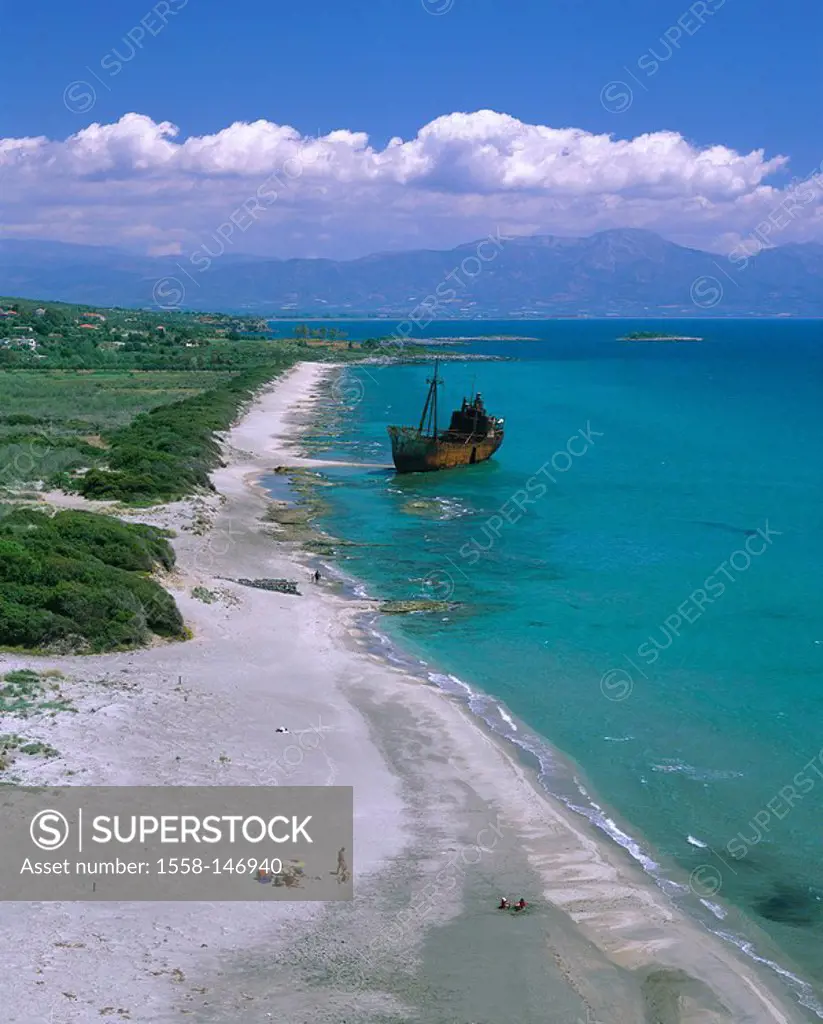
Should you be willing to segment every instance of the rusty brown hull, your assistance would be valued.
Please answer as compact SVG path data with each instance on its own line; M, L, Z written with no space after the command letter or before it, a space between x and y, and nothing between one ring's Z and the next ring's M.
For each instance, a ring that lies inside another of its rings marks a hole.
M497 450L503 442L503 430L498 430L482 436L449 437L448 432L435 437L423 435L411 428L389 427L389 433L392 444L393 460L398 473L423 472L454 468L476 464L488 460Z

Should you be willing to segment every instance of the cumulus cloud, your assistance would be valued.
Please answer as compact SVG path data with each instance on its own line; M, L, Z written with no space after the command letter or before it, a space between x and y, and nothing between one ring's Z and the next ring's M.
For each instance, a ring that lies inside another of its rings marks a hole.
M627 140L571 128L526 124L506 114L485 110L444 115L424 126L412 140L392 139L381 149L372 145L366 133L342 129L319 137L304 136L294 128L263 120L233 124L213 134L183 138L177 125L131 112L112 124L93 123L60 142L41 137L0 139L0 210L7 235L142 246L145 251L183 251L243 209L250 223L234 232L237 251L290 255L352 256L376 249L457 244L499 226L508 233L584 234L610 227L646 227L679 241L722 250L745 238L790 192L766 181L788 166L785 156L767 157L762 149L743 154L720 144L700 148L673 131L659 131ZM790 218L780 239L823 238L823 190L818 188L800 216Z

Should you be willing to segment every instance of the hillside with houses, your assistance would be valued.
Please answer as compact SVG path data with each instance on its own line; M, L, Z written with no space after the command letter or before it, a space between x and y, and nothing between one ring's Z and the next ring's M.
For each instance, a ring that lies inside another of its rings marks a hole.
M58 368L132 363L137 369L148 360L151 364L196 365L205 359L220 365L220 343L266 338L267 324L258 318L213 314L186 313L174 311L162 313L129 309L107 309L13 298L0 299L0 368L23 368L35 365Z

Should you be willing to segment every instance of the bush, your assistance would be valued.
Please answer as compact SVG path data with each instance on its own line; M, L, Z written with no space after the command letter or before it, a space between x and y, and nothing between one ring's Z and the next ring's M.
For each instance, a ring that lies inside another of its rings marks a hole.
M150 572L158 561L168 570L174 566L174 553L169 544L150 526L126 526L118 520L86 512L71 511L59 513L52 521L56 532L59 537L70 542L93 547L98 558L109 565L128 570Z
M7 647L36 648L46 645L52 636L60 635L63 627L70 627L70 622L61 623L57 617L46 611L9 602L0 595L0 645ZM71 631L67 628L66 633Z
M168 569L174 565L174 552L160 531L146 525L129 525L108 517L85 512L65 511L52 516L40 511L18 508L0 522L0 646L28 648L65 648L99 651L138 646L147 642L153 633L168 637L185 636L183 619L171 595L146 575L159 564Z
M291 357L284 355L277 364L271 362L240 374L221 386L172 404L161 406L138 416L127 426L105 437L109 447L107 469L91 469L78 483L79 491L88 498L146 504L180 499L200 488L210 488L209 472L220 463L220 447L214 432L229 429L243 404L251 398L255 390L291 363Z
M41 424L47 422L42 418L33 416L29 414L21 413L17 413L0 417L0 421L10 425L24 425L28 426Z

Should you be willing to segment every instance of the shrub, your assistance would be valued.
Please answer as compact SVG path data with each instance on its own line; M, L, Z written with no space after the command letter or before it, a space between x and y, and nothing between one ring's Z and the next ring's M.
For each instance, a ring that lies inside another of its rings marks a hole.
M0 417L0 421L10 425L19 425L32 426L47 422L42 418L23 413L17 413Z
M127 426L107 436L108 450L108 469L93 468L78 483L78 489L87 498L138 503L161 502L180 499L199 488L210 488L209 472L220 463L220 447L214 433L228 429L243 404L251 398L255 390L291 363L293 357L283 354L278 362L270 362L237 375L222 386L139 415Z
M61 512L51 521L59 537L81 545L93 546L97 558L109 565L128 570L150 572L158 561L167 569L173 568L174 554L171 548L155 529L149 526L127 526L116 519L81 511Z
M169 637L185 636L183 619L171 595L146 575L159 564L168 569L174 565L174 552L160 531L145 525L133 526L105 516L84 512L66 511L52 516L37 510L17 509L0 521L0 646L101 651L144 644L154 633Z

